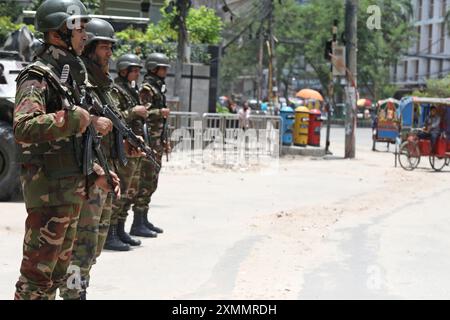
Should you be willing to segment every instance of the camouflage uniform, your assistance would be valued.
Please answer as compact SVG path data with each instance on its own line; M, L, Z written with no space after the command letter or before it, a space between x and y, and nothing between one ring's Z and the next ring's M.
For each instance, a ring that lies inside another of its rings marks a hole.
M138 167L141 161L141 158L128 158L128 164L118 168L118 174L121 180L122 197L113 202L113 210L111 220L111 225L118 224L118 222L125 222L127 218L129 209L130 209L132 200L136 194L138 185L139 175ZM142 130L143 120L134 113L131 109L139 104L139 96L137 87L133 88L130 84L127 79L119 76L115 80L114 90L116 92L120 102L119 106L121 110L121 114L133 130L134 133L142 136Z
M150 73L145 76L140 94L141 102L148 106L149 115L147 119L149 146L155 150L157 157L157 161L161 164L162 157L164 152L164 147L162 143L161 138L164 127L164 119L161 113L161 109L166 107L165 88L165 81ZM159 175L159 171L154 167L150 161L142 159L140 168L138 192L133 201L134 205L132 210L136 213L147 213L149 209L149 205L151 201L151 197L157 188Z
M60 288L61 294L62 299L78 299L85 294L85 291L89 285L90 275L90 271L104 247L108 233L112 211L112 207L113 197L112 193L106 193L94 185L89 191L89 199L85 201L81 210L77 233L77 239L74 245L71 264L80 268L81 282L82 288L68 288L66 283ZM91 97L96 100L101 104L107 104L114 108L118 107L118 97L112 89L112 82L108 75L106 75L96 63L85 57L83 57L89 76L89 83L94 86L90 93ZM109 163L109 166L115 173L120 165L116 159L116 147L114 139L114 132L102 137L102 149Z
M75 82L81 84L85 79L85 75L78 59L68 50L49 45L36 61L20 73L17 81L16 102L14 113L14 130L15 138L19 145L23 194L28 214L25 225L25 236L23 246L23 258L20 270L21 275L16 285L15 299L54 299L57 287L65 281L67 268L70 262L72 248L81 206L85 196L85 178L82 173L81 158L82 135L80 133L80 119L72 110L62 110L62 97L49 77L50 73L56 78L60 77L63 66L67 63L71 67L69 79L65 85L71 93L75 104L79 101L79 92Z

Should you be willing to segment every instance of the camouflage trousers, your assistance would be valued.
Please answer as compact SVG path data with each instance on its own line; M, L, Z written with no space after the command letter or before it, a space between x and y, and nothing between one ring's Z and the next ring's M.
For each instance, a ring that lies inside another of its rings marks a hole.
M131 206L132 200L136 195L139 181L139 169L141 158L129 158L126 166L121 167L117 168L117 172L121 181L121 190L122 194L120 198L115 200L112 205L111 225L117 225L119 221L121 222L125 222L127 218L129 210Z
M83 199L83 194L78 192L83 189L84 179L81 177L72 181L71 186L67 185L58 195L52 191L60 203L56 206L46 206L31 208L27 208L28 215L25 224L25 235L23 245L23 258L20 269L21 274L16 285L15 300L51 300L55 299L57 288L67 280L67 270L70 264L73 245L76 235L76 230ZM24 186L24 196L28 193L26 182ZM24 198L27 205L27 197Z
M138 190L136 195L132 200L134 212L144 213L148 212L152 196L156 190L158 185L159 175L160 171L156 169L150 161L146 159L142 159L140 164L139 171ZM156 151L157 155L157 160L161 165L164 151L163 147L159 145L153 145L152 148Z
M87 289L90 278L90 271L96 260L100 255L105 243L109 228L112 208L112 196L94 185L89 188L89 198L83 204L80 215L77 231L77 238L74 244L71 263L69 270L71 274L68 280L60 286L60 296L65 300L75 300L80 299L81 293Z

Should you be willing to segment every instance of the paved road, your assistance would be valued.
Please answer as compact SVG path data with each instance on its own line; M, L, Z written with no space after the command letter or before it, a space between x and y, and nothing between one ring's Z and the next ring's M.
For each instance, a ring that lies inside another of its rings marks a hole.
M292 299L351 298L450 298L448 269L449 265L450 223L447 213L450 173L435 174L424 168L412 173L393 168L393 155L383 152L371 153L370 130L358 130L358 159L351 161L338 159L343 155L343 129L334 129L332 149L336 157L325 159L286 158L281 161L279 171L273 176L253 170L232 171L215 168L166 172L162 175L160 188L154 199L152 214L154 221L165 228L165 234L154 240L144 240L143 246L127 253L104 252L93 271L89 299L143 299L288 298ZM0 238L0 299L11 299L18 273L24 217L23 203L1 203Z

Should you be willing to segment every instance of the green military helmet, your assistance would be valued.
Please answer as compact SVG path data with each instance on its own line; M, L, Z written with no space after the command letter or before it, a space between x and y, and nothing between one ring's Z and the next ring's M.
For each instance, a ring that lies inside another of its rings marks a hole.
M107 21L102 19L94 18L84 27L88 36L86 43L86 47L90 44L95 41L107 41L112 43L116 43L118 41L115 37L115 31L112 25Z
M170 61L168 57L165 54L161 53L154 53L150 54L146 61L146 68L148 71L152 71L154 69L158 67L169 67L170 69Z
M142 64L140 59L137 55L133 54L124 54L118 58L116 65L117 65L117 70L120 71L126 69L130 67L137 67L142 68Z
M41 32L56 31L61 29L66 22L69 29L72 29L68 21L74 21L76 18L86 22L90 21L87 10L83 3L78 0L47 0L39 6L36 12L35 21L36 29ZM76 22L72 23L75 27Z

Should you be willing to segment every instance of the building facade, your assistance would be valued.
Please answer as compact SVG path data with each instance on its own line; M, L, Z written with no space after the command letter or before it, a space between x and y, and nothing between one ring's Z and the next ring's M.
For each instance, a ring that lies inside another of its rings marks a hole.
M164 0L102 0L100 3L100 14L104 15L117 16L124 16L142 18L150 18L151 21L158 21L161 17L160 9L164 6Z
M406 91L421 87L425 85L427 79L433 79L442 78L450 74L450 37L449 32L445 18L450 8L450 0L412 0L412 4L414 9L414 27L417 35L413 45L409 50L407 55L402 58L397 65L393 67L392 78L392 82Z

